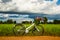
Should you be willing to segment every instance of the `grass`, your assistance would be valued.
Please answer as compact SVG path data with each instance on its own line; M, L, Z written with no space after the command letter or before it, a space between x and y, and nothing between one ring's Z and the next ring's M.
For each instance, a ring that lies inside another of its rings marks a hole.
M15 24L0 24L0 36L3 36L1 35L5 36L8 35L6 36L10 35L14 35L12 29L14 25Z
M45 35L49 35L60 36L60 24L45 24L44 27L46 33L45 34Z
M60 24L42 24L44 27L44 31L45 31L43 35L52 36L60 36ZM13 28L14 24L0 24L0 36L13 36L14 34L12 30L13 30ZM28 28L28 26L31 24L26 24ZM31 33L31 32L30 31L30 33ZM28 33L28 35L29 35L29 34Z

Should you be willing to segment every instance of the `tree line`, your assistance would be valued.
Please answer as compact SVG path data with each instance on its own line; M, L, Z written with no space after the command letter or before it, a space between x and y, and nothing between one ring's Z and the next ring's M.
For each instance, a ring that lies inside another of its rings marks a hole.
M53 22L49 21L51 22L46 22L42 24L60 24L60 20L53 20Z
M44 21L40 23L43 24L60 24L60 20L53 20L53 22L48 22L48 18L47 17L43 17L44 19ZM11 20L13 19L9 19L6 21L0 21L0 24L16 24L18 22ZM21 23L32 23L32 21L24 21Z
M6 21L0 21L0 24L16 24L16 21L11 20L13 19L9 19Z
M48 24L60 24L60 20L55 19L55 21L54 19L52 23L51 21L49 22L48 23L48 18L46 17L43 18L45 19L44 22L41 23Z

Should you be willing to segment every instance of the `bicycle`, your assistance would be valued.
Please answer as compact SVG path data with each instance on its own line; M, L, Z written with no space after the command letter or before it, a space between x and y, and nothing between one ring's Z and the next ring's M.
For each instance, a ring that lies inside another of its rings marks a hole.
M25 28L27 27L25 25L20 23L21 24L18 24L14 25L13 30L14 34L17 35L25 35L29 34L30 31L33 35L43 35L44 31L44 29L42 25L37 25L34 23L32 23L29 27Z

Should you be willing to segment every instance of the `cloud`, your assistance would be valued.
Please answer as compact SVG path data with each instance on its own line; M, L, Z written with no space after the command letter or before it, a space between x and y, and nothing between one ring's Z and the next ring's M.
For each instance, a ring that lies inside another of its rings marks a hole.
M3 3L2 0L0 0L0 11L14 11L21 12L25 11L28 12L41 13L41 12L47 14L51 14L60 13L59 10L60 10L60 6L59 6L55 3L59 0L48 1L50 0L47 1L45 0L13 0L5 1L8 3ZM3 1L4 1L5 0L3 0ZM58 9L57 10L57 8L58 8Z
M6 14L0 14L0 17L8 17L10 15Z
M11 1L13 0L0 0L3 2L1 3L6 3Z
M25 15L13 14L2 14L1 12L0 16L0 20L4 21L7 21L9 19L13 19L11 20L18 22L16 23L21 23L23 21L34 21L34 19L33 18L29 18L29 15ZM5 20L3 20L3 19L4 19Z
M0 17L1 17L5 18L3 17L10 18L14 18L12 19L17 18L29 18L29 15L25 15L19 14L21 15L17 14L2 14L1 12Z

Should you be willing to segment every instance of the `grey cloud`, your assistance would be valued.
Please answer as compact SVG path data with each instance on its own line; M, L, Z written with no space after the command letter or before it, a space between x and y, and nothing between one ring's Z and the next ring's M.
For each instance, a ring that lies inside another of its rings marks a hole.
M47 14L52 11L55 13L56 13L55 9L56 9L56 4L57 0L53 0L53 2L43 2L46 0L35 0L31 1L33 0L27 0L29 1L25 0L0 0L0 7L0 11L19 11L17 12L23 11L34 12L35 14L35 12L39 13L43 12L43 13L47 12ZM57 10L58 12L59 10L60 9ZM2 1L2 4L1 2ZM32 2L34 3L31 3ZM5 5L5 3L6 3L6 4ZM40 3L41 3L41 4L40 5ZM53 8L54 8L54 9L53 10Z
M1 0L3 4L4 3L11 2L13 0Z

